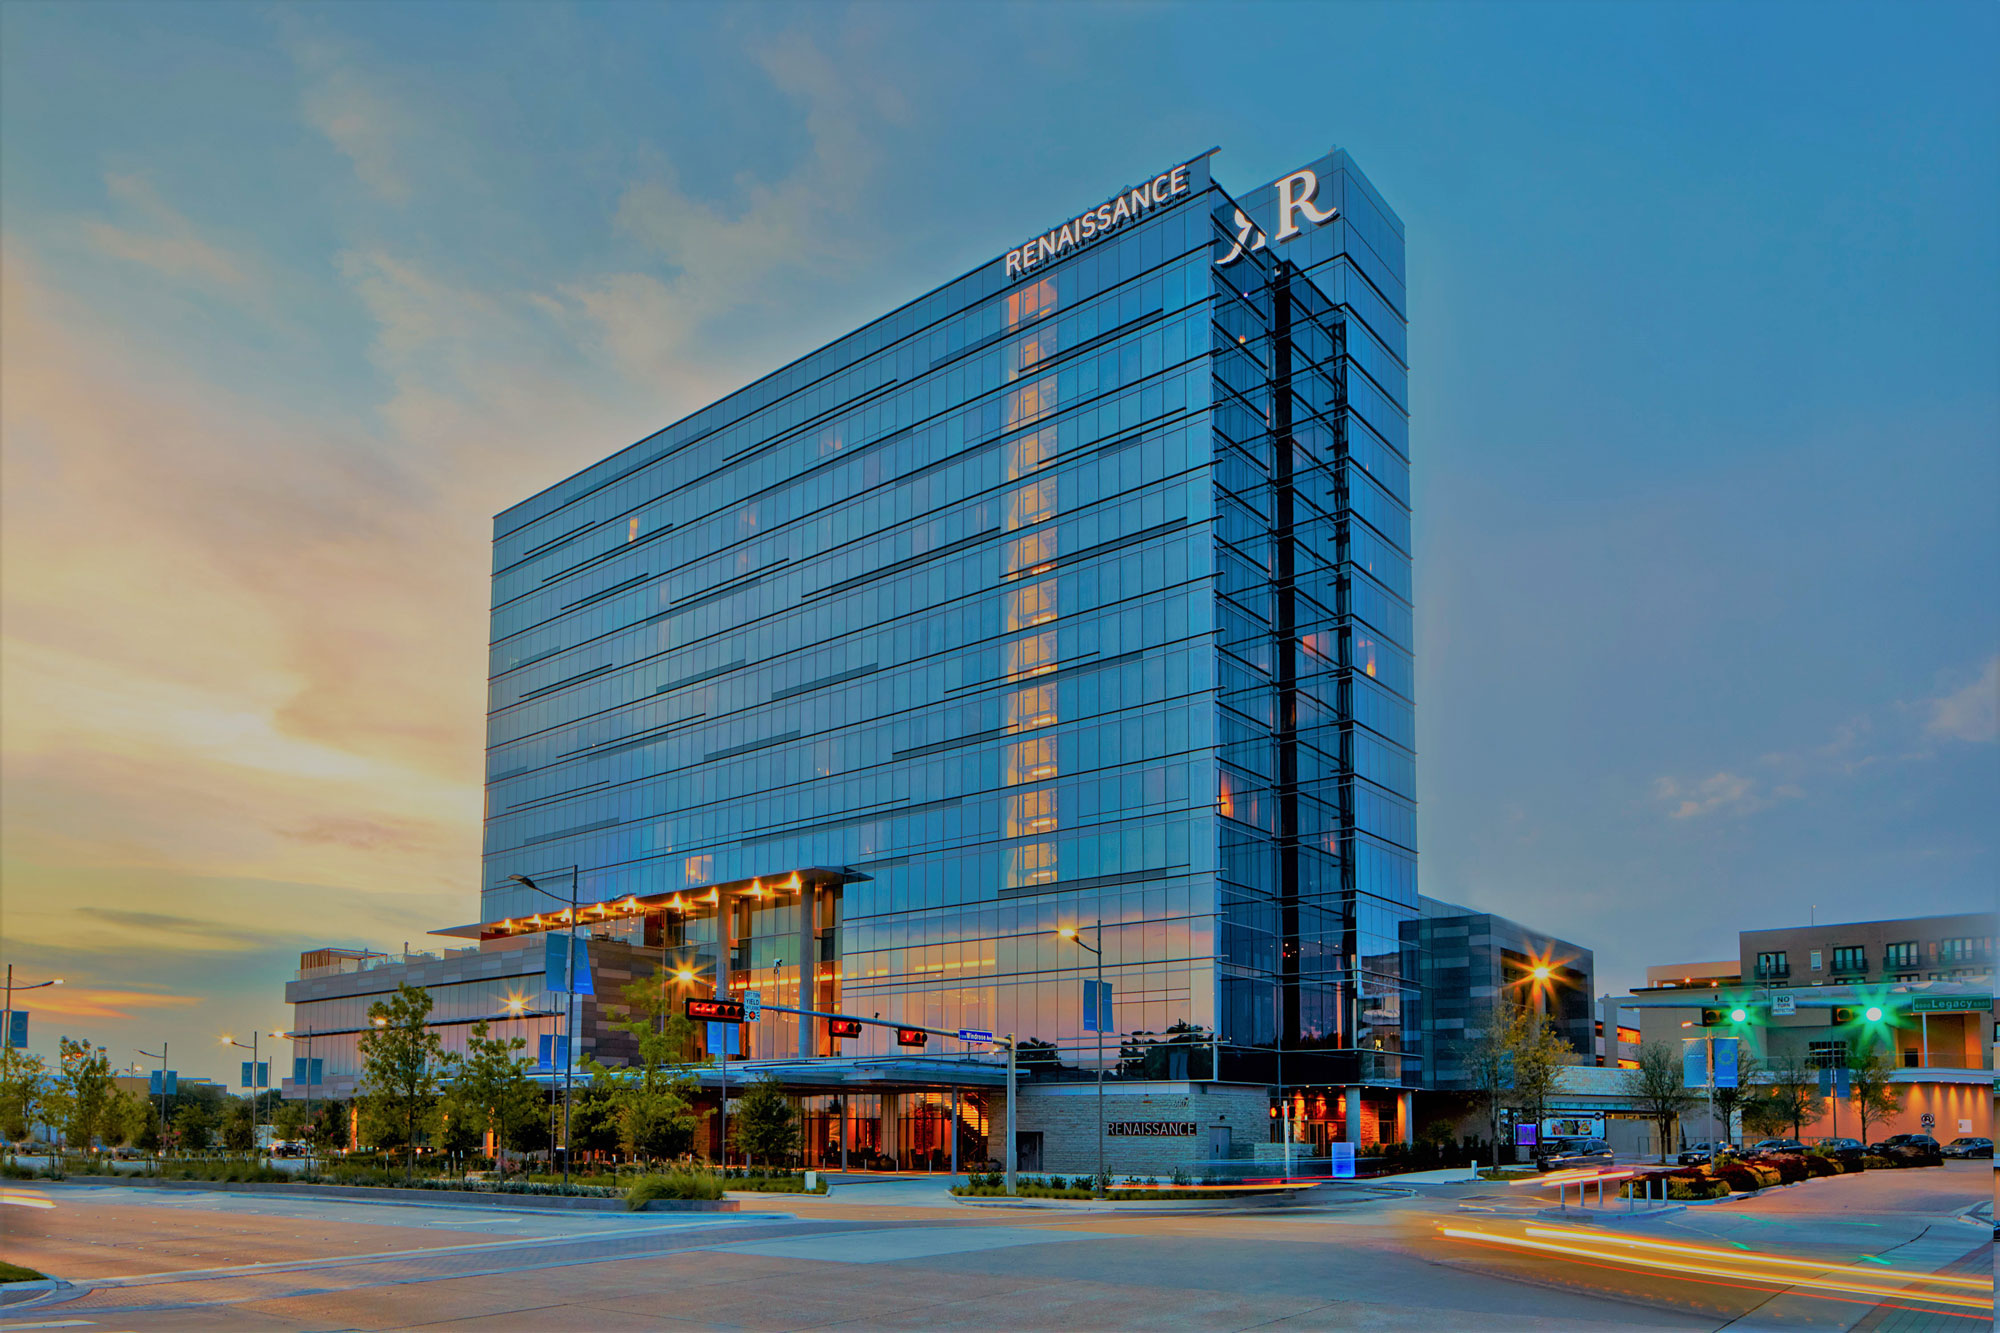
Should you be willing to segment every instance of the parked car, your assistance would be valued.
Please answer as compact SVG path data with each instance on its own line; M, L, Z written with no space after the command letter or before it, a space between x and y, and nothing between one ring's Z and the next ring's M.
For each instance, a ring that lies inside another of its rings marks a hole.
M1970 1159L1975 1158L1993 1159L1994 1153L1994 1144L1990 1138L1967 1136L1962 1136L1943 1146L1942 1155L1949 1157Z
M1769 1153L1795 1153L1804 1151L1804 1144L1797 1139L1785 1138L1766 1138L1748 1146L1745 1151L1747 1155L1759 1155Z
M1590 1138L1560 1138L1550 1140L1537 1151L1535 1159L1537 1166L1544 1171L1573 1169L1596 1166L1611 1166L1614 1161L1614 1154L1605 1140Z
M1844 1163L1857 1163L1868 1151L1859 1140L1846 1137L1822 1137L1814 1140L1813 1147L1830 1153L1836 1158Z
M1933 1136L1926 1134L1899 1134L1890 1136L1871 1149L1880 1155L1918 1164L1942 1162L1942 1147Z
M1678 1154L1677 1163L1682 1166L1707 1164L1717 1151L1726 1151L1730 1145L1723 1143L1716 1143L1709 1141L1700 1141L1690 1144Z

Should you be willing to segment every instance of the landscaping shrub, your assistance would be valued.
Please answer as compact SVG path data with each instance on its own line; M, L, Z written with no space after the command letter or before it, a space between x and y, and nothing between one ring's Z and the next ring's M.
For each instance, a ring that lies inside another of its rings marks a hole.
M1722 1179L1697 1178L1693 1179L1673 1178L1668 1180L1667 1199L1686 1201L1719 1198L1731 1192L1731 1183Z
M1777 1172L1779 1179L1782 1183L1795 1183L1807 1178L1808 1170L1805 1160L1800 1154L1790 1153L1767 1154L1760 1158L1757 1165Z
M652 1200L716 1200L723 1196L723 1182L712 1172L692 1167L675 1167L662 1174L643 1177L632 1185L625 1194L628 1210L639 1211Z
M1862 1158L1862 1164L1865 1169L1873 1170L1888 1169L1899 1165L1898 1161L1869 1153Z
M1804 1160L1808 1175L1814 1178L1842 1175L1844 1169L1842 1163L1837 1159L1825 1154L1808 1154Z
M1728 1184L1731 1189L1740 1192L1751 1192L1780 1182L1778 1171L1748 1163L1732 1162L1720 1165L1716 1170L1717 1176Z

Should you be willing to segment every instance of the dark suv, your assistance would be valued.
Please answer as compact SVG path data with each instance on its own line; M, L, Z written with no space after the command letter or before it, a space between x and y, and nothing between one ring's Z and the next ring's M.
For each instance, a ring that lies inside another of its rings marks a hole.
M1549 1141L1538 1150L1535 1156L1536 1165L1543 1171L1575 1169L1596 1166L1611 1166L1614 1162L1614 1154L1605 1140L1592 1138L1557 1138Z

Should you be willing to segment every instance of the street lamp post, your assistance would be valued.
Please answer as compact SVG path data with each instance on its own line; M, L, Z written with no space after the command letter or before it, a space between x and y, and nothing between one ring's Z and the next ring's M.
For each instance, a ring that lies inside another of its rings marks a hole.
M161 1063L161 1098L158 1127L161 1138L160 1156L164 1159L164 1117L167 1099L165 1074L169 1048L169 1043L163 1040L161 1052L156 1055L134 1047L136 1053L150 1059L157 1058Z
M578 922L578 894L580 883L580 866L567 867L572 880L572 888L568 918L569 930L565 970L565 1005L564 1018L565 1056L562 1129L563 1181L565 1186L569 1183L571 1152L570 1113L572 1096L575 1043L572 1004L576 1002L575 981L575 951ZM514 873L507 878L560 903L560 897L542 888L528 876Z
M249 1083L252 1091L253 1129L253 1152L256 1146L256 1134L260 1111L258 1080L260 1062L258 1055L258 1033L253 1029L252 1036L252 1043L247 1046L226 1035L221 1038L222 1044L252 1051L252 1058Z
M1104 1062L1103 1049L1104 1027L1102 933L1102 921L1100 917L1093 926L1096 945L1084 944L1075 927L1062 927L1057 933L1095 955L1097 976L1096 1013L1090 1016L1097 1035L1097 1153L1098 1163L1095 1184L1097 1197L1102 1198L1106 1196L1106 1173L1104 1095Z
M12 963L6 966L5 996L6 1032L0 1035L0 1041L4 1041L10 1049L12 1042L12 996L17 989L24 991L64 985L63 978L55 978L48 981L17 986L14 981L14 969Z
M287 1031L275 1031L268 1034L275 1039L284 1039L296 1042L303 1038L305 1043L304 1072L305 1100L310 1113L315 1083L313 1061L313 1039L316 1033L309 1029L303 1033ZM310 1128L306 1136L306 1171L312 1171L313 1147Z

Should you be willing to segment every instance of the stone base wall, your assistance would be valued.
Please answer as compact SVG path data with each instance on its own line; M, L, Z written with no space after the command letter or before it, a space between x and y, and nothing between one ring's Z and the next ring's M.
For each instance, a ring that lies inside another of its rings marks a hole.
M1229 1128L1234 1151L1241 1156L1251 1144L1267 1141L1270 1135L1269 1092L1263 1085L1174 1082L1106 1083L1103 1120L1127 1132L1105 1134L1106 1171L1110 1174L1169 1176L1176 1167L1193 1168L1210 1159L1213 1128ZM1094 1173L1097 1165L1098 1100L1094 1083L1022 1086L1017 1114L1016 1132L1042 1134L1041 1172L1067 1175ZM1181 1128L1192 1125L1193 1133L1161 1133L1161 1127Z

